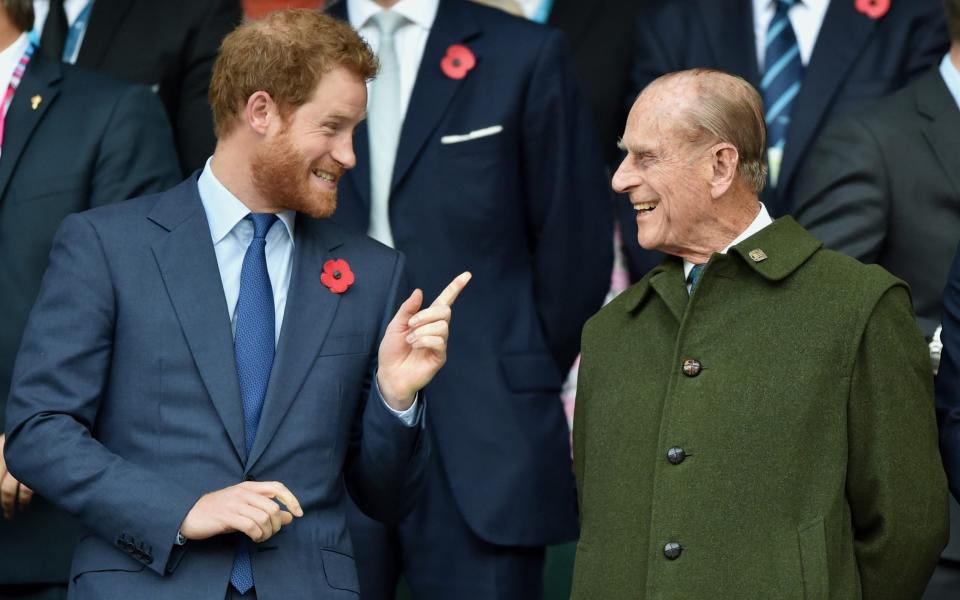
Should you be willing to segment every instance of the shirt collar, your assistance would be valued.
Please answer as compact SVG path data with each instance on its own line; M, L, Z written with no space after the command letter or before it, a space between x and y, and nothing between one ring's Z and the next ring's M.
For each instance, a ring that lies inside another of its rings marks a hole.
M251 212L249 208L225 187L217 178L211 169L211 159L208 159L198 180L198 188L200 196L207 218L214 246L222 240ZM295 212L291 210L280 211L277 215L284 225L288 235L292 241L295 221Z
M949 51L943 58L940 64L939 71L948 89L960 109L960 71L951 59Z
M763 203L761 201L759 212L749 226L719 253L725 254L734 246L752 236L772 223L773 221ZM690 271L694 268L694 263L684 259L684 276L685 280L689 277Z
M390 9L391 10L402 15L423 29L430 30L435 20L440 0L401 0ZM347 10L350 24L353 28L358 30L368 24L371 17L384 9L372 0L347 0Z
M9 82L20 60L23 56L29 44L29 38L27 33L22 33L14 42L0 52L0 81L5 81ZM0 92L0 97L6 93L6 85Z
M797 4L805 7L817 14L825 14L831 0L800 0ZM753 0L753 4L755 16L765 10L775 10L776 5L774 0Z

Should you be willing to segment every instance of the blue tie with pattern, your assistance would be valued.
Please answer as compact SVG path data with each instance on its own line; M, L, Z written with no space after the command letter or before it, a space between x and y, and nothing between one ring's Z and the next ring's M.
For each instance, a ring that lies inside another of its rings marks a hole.
M765 51L765 69L760 86L765 107L765 117L767 128L768 148L772 150L770 164L771 186L776 186L779 173L780 162L790 121L792 106L801 88L804 70L795 33L788 15L789 9L799 0L773 0L776 5L775 13L767 31Z
M272 368L275 350L275 310L272 288L267 267L265 250L267 233L277 220L276 214L252 213L245 218L254 223L254 236L247 249L242 264L239 295L235 311L235 355L243 408L245 448L248 455L253 445ZM229 582L243 595L254 586L248 539L243 538L238 546Z
M700 279L702 273L705 267L705 264L695 264L688 275L687 280L690 285L689 293L692 294L696 286Z

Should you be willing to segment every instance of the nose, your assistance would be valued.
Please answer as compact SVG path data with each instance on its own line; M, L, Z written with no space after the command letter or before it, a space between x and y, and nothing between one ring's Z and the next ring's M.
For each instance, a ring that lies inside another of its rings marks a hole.
M628 163L631 156L627 155L620 164L613 176L611 184L614 191L619 194L624 193L636 184L635 180L635 174Z
M353 140L352 135L344 135L339 143L333 148L332 156L344 169L348 170L356 167L356 158L353 147Z

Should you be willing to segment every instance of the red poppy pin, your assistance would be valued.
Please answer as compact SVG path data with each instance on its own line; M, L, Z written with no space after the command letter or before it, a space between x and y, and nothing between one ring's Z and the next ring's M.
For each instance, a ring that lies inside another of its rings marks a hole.
M890 8L891 0L855 0L855 9L859 12L876 21L886 15Z
M445 57L441 61L441 69L446 76L452 79L460 80L466 77L467 73L475 67L476 63L476 57L468 47L460 44L455 44L448 47Z
M346 260L340 259L332 259L325 262L323 266L323 271L320 277L321 283L329 289L332 293L341 294L348 290L355 280L355 276Z

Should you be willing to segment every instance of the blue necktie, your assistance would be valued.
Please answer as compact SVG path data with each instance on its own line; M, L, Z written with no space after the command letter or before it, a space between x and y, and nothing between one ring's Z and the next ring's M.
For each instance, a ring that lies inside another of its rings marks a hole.
M688 275L687 280L690 284L690 288L689 293L692 294L696 286L700 279L702 273L705 267L705 264L695 264Z
M235 355L243 408L245 444L246 454L250 452L254 441L273 364L275 349L275 309L272 289L266 262L265 248L266 244L265 236L277 219L276 214L252 213L245 218L254 223L254 236L246 251L242 265L239 295L235 311ZM248 544L245 537L238 546L229 583L239 592L244 595L254 584Z
M765 70L760 85L765 107L765 118L767 127L768 147L782 153L785 143L793 104L801 88L804 70L795 33L788 16L789 9L799 0L774 0L776 7L774 16L767 31L765 55ZM771 184L775 187L779 170L779 153L777 163L771 166Z

